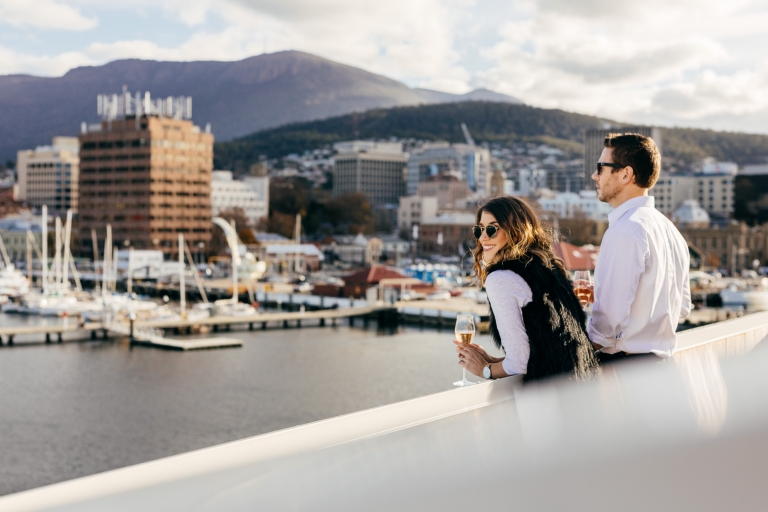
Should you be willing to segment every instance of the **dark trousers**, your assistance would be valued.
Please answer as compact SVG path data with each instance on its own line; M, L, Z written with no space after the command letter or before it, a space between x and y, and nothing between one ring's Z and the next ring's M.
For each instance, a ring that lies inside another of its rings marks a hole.
M615 354L609 354L601 352L597 352L595 355L600 365L612 364L616 362L629 360L636 361L643 359L648 359L653 358L652 362L661 360L661 358L652 353L633 353L619 352Z

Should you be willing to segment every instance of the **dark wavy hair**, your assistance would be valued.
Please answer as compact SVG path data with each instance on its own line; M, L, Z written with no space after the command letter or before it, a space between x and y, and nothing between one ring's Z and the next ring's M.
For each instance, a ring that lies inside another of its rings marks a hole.
M483 248L478 242L473 250L474 263L473 276L482 287L486 278L485 267L498 262L508 260L520 260L525 264L536 258L549 269L557 269L568 276L562 260L556 257L553 250L553 236L550 230L544 227L533 209L523 199L509 196L502 196L488 201L479 208L476 214L476 223L479 224L483 212L487 212L494 216L500 227L505 232L508 241L506 245L498 251L493 261L484 262L483 257Z
M639 187L649 189L655 184L660 174L661 156L657 146L652 138L635 133L609 133L604 140L604 147L613 149L612 157L615 163L619 164L623 167L631 166L634 172L635 182ZM617 172L617 169L611 172Z

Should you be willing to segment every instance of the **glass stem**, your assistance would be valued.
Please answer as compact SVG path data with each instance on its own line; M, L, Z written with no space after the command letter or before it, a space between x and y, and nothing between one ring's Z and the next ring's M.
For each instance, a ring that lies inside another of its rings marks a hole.
M466 368L463 368L463 381L467 381Z

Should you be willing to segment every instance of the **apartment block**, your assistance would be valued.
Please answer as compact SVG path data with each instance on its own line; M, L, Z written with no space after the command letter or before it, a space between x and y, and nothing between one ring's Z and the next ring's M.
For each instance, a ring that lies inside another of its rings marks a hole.
M433 197L437 198L437 208L441 210L450 210L458 208L457 202L474 194L467 184L467 183L458 179L454 176L448 175L438 175L430 177L427 181L420 182L416 190L416 195L420 197Z
M232 171L216 170L212 173L211 192L211 204L213 216L218 216L222 212L236 208L242 209L253 227L260 219L268 216L269 196L269 176L255 177L249 177L242 181L233 179Z
M79 145L77 138L71 137L54 137L51 146L40 146L33 150L22 150L17 153L17 161L18 183L17 200L35 208L39 208L46 205L52 215L64 215L68 209L78 211Z
M655 197L655 207L667 216L671 216L686 200L695 199L707 213L731 217L734 210L734 186L735 176L728 174L717 175L665 176L660 178L648 194Z
M428 220L436 217L439 206L439 198L431 196L424 197L418 196L405 196L400 198L398 213L398 228L402 230L410 230L413 225L419 225Z

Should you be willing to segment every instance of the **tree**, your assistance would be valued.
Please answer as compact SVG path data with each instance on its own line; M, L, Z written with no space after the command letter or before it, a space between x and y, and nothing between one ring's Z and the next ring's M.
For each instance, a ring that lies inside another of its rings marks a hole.
M334 225L336 233L359 234L357 233L370 234L375 234L373 211L366 195L362 193L354 193L341 196L328 201L327 205L330 222Z

